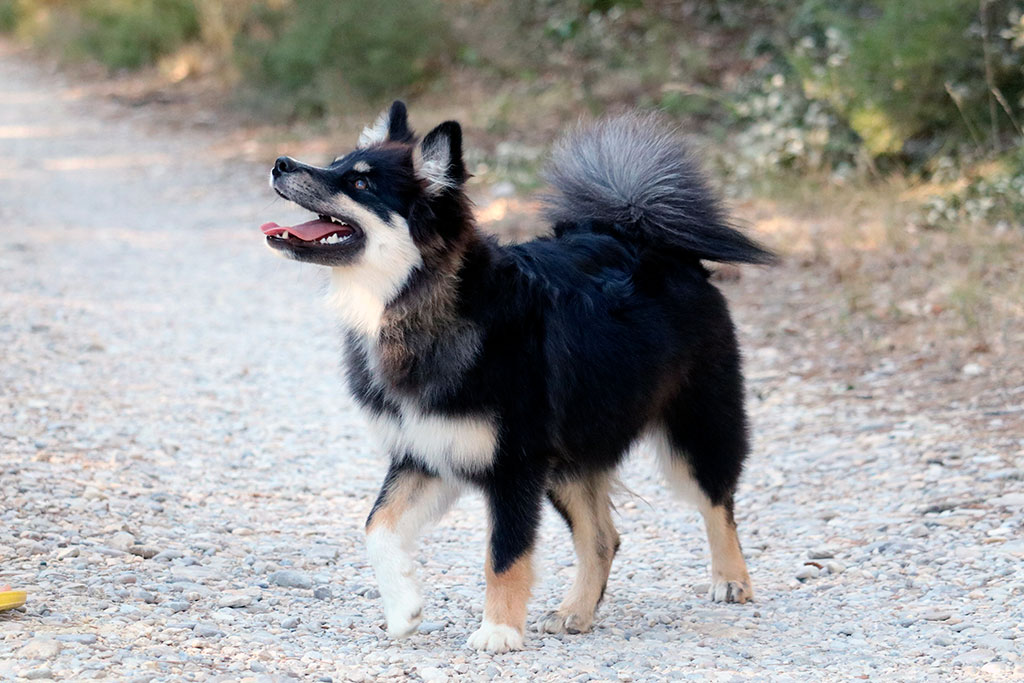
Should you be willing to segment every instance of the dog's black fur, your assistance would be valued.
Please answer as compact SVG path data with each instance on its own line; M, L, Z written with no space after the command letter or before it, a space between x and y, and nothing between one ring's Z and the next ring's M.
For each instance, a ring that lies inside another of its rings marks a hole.
M347 333L348 384L356 399L371 416L402 424L402 406L414 405L423 414L447 417L484 416L496 426L496 449L484 466L441 470L415 452L393 451L390 471L372 515L389 502L395 481L406 474L457 479L483 490L490 509L492 571L499 576L532 549L546 494L572 527L575 521L553 493L562 483L608 476L643 433L661 429L710 506L725 506L731 523L732 499L748 448L740 353L725 299L710 281L702 260L769 263L773 256L730 225L678 138L654 117L636 116L614 119L576 132L558 147L548 174L556 193L547 199L555 236L506 247L477 232L463 187L466 177L459 124L447 121L429 134L421 147L424 156L440 147L443 177L424 178L403 105L396 103L390 112L387 137L321 169L293 163L285 173L301 171L314 177L323 194L343 193L383 217L402 218L423 259L385 306L379 333ZM362 160L369 165L370 193L352 190L353 165ZM325 205L278 187L278 192L320 214ZM351 245L336 265L360 259L359 244Z

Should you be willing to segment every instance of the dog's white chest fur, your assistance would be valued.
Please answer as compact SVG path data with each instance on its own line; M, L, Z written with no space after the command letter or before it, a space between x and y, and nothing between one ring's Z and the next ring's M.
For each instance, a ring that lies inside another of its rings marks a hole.
M493 462L498 440L497 428L494 420L481 416L455 416L426 413L413 404L405 403L399 409L399 415L386 414L369 416L370 424L385 448L394 456L409 455L439 474L472 473L487 469Z
M498 427L496 419L484 414L469 414L453 415L427 411L412 400L392 398L390 403L395 410L382 413L364 410L369 425L380 443L392 457L410 456L441 476L448 476L460 473L477 473L487 469L493 464L498 442ZM364 336L362 343L370 374L378 377L378 359L375 345ZM378 388L383 388L379 381L374 381Z

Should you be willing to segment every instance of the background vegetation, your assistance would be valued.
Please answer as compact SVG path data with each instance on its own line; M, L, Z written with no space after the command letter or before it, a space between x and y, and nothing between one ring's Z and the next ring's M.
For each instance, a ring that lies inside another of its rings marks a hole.
M241 91L259 92L258 101L294 117L318 117L401 93L414 96L450 87L452 79L467 74L489 84L494 132L528 123L530 112L601 110L620 104L641 103L702 124L707 133L743 132L732 166L800 170L933 170L936 159L1003 151L1017 144L1024 92L1024 5L1010 0L719 0L711 2L616 0L526 0L510 3L469 0L378 0L372 4L343 0L0 0L0 29L14 32L71 59L93 58L113 70L143 68L191 47L208 56L202 68L228 74Z

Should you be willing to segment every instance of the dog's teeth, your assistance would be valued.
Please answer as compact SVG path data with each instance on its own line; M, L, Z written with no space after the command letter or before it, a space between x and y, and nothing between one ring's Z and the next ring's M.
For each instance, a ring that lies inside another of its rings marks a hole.
M328 237L327 237L325 241L330 244L334 244L341 240L339 240L339 236L337 234L333 234Z
M280 237L283 239L288 239L289 237L289 233L286 231L285 231L281 233Z

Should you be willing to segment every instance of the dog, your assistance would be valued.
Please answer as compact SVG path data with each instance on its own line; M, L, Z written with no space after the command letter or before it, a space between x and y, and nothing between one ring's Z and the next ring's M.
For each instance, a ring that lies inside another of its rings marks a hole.
M711 601L744 603L754 597L733 517L733 497L749 446L740 353L725 299L711 283L702 261L768 264L774 255L731 225L678 134L655 115L627 114L577 128L555 146L546 176L554 190L545 203L553 235L506 247L477 231L467 194L460 125L452 120L440 124L419 141L410 128L406 106L398 100L361 134L356 149L322 168L281 156L272 167L271 186L281 196L317 216L297 226L262 225L267 245L285 257L330 268L332 301L344 327L347 386L389 455L391 464L365 526L368 555L379 583L388 635L402 638L418 628L423 604L412 555L417 534L444 514L468 486L480 490L487 502L489 536L483 621L467 642L474 649L497 652L522 649L538 527L546 497L569 526L578 560L577 574L564 602L537 623L543 633L578 633L590 630L620 542L610 511L616 468L637 440L651 438L668 484L703 515L711 552Z

